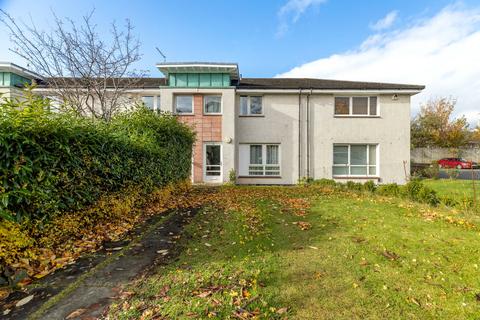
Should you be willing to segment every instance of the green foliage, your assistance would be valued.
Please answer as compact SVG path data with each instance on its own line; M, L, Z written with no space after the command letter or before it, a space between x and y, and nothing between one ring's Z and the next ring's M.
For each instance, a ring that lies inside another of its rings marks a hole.
M433 161L432 164L423 170L423 174L422 175L427 178L435 179L439 179L440 170L439 165L437 161Z
M235 184L236 182L236 171L233 169L232 168L229 172L229 181L231 184Z
M0 214L2 218L19 222L26 220L45 220L57 213L80 209L94 202L103 194L117 191L130 186L139 186L146 192L156 187L188 178L190 173L192 145L194 141L194 133L187 127L179 123L174 116L163 114L159 115L144 108L139 108L133 112L118 115L109 122L94 120L67 113L54 113L49 111L50 101L27 92L27 100L6 100L0 107Z
M363 184L363 188L365 191L372 192L372 193L376 191L377 187L377 185L372 181L370 180L368 181Z
M422 183L420 180L416 179L409 182L404 186L400 186L395 183L390 184L378 185L373 181L370 180L362 184L362 183L352 181L348 181L345 183L338 183L333 180L327 179L321 179L312 182L312 184L357 192L366 192L373 193L385 196L404 197L416 202L426 203L433 206L436 206L441 203L447 205L447 203L451 204L456 202L445 200L445 202L437 195L436 191Z
M411 200L424 203L435 206L439 204L440 200L435 191L421 182L420 180L412 180L406 184L403 190L405 196Z
M347 183L345 185L346 189L354 191L363 191L363 187L362 183L358 182L351 181L347 181Z
M392 184L384 184L379 186L377 190L377 192L379 195L388 196L395 196L393 197L399 196L401 191L399 185L395 183L390 183Z
M334 180L330 179L322 178L324 179L314 180L312 183L316 185L325 186L336 187L337 185L337 184Z

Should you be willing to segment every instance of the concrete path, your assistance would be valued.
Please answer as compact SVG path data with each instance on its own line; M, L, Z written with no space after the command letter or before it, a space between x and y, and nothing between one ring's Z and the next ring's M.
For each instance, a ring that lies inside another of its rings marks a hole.
M129 242L113 243L103 250L87 257L81 259L74 264L58 271L44 279L27 293L22 293L27 297L33 295L34 299L23 306L13 309L7 314L0 314L1 319L64 319L70 315L69 319L94 319L100 316L111 301L120 291L123 287L136 277L148 271L155 265L166 263L179 254L179 248L175 245L177 237L182 231L184 227L195 214L196 210L175 211L166 216L156 217L134 231L134 238ZM74 311L78 316L72 317Z

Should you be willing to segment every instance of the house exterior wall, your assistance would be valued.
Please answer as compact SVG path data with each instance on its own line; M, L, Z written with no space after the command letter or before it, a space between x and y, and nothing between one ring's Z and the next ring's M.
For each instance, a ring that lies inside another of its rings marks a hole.
M240 116L240 96L238 93L236 98L237 144L237 161L240 162L238 149L240 144L263 143L280 143L280 177L266 177L254 178L240 175L237 181L240 184L293 184L297 182L298 178L298 95L290 94L264 94L262 103L264 112L263 116Z
M334 95L311 96L311 107L313 127L312 161L313 177L317 179L322 178L332 178L333 152L333 143L347 143L378 144L379 160L378 166L379 170L380 183L398 183L402 184L406 182L406 176L410 171L410 95L398 95L398 100L392 100L392 95L379 95L380 116L376 118L358 118L350 117L344 118L334 117ZM358 181L360 179L349 179Z
M333 144L378 144L378 173L374 179L348 177L336 179L342 181L348 180L357 181L373 180L382 183L405 183L410 169L410 95L398 95L398 100L392 100L392 95L378 95L379 117L334 117L334 94L311 94L307 99L307 94L302 94L301 98L296 94L263 94L264 115L260 117L247 117L239 116L239 94L237 94L236 103L237 125L237 161L241 161L238 146L243 143L279 143L281 155L281 177L276 178L239 176L238 183L243 184L296 184L299 178L308 176L315 179L327 178L332 180Z
M24 97L24 93L21 89L14 87L0 87L0 99L11 98L20 98Z
M206 142L219 142L222 146L222 178L223 182L227 182L229 177L228 173L235 168L235 111L235 92L233 87L225 88L174 88L162 87L160 90L161 110L174 113L174 107L175 95L180 94L191 94L194 98L194 115L178 115L179 120L191 125L197 131L197 138L194 149L193 170L193 182L203 182L203 144ZM203 115L203 95L222 95L222 115Z

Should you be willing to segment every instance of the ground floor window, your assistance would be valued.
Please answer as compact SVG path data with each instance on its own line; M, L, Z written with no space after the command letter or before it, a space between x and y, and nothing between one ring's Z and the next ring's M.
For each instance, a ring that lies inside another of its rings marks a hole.
M240 175L257 176L280 176L280 144L242 144L240 147L240 164L241 170Z
M378 165L377 156L378 146L374 144L335 144L333 147L333 176L376 176L378 173Z

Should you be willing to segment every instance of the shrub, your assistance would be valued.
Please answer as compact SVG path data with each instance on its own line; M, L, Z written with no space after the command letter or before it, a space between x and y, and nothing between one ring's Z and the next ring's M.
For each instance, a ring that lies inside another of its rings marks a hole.
M233 169L232 168L229 172L229 181L231 184L235 184L237 179L236 171Z
M406 184L404 188L404 192L405 196L414 201L421 202L436 206L440 203L439 197L438 197L436 192L432 189L425 185L419 180L412 180Z
M313 184L321 186L336 187L338 186L337 182L332 179L331 179L321 178L323 179L315 180L312 182Z
M363 185L361 183L352 181L347 181L347 183L345 185L348 190L357 191L363 191Z
M373 181L369 180L363 184L363 189L366 191L374 193L376 191L377 187L377 186Z
M437 161L433 161L431 165L427 167L423 170L423 175L425 178L438 179L439 179L440 169L439 165Z
M395 183L390 183L392 184L386 184L380 185L377 189L377 193L384 196L393 196L395 197L400 195L400 187L399 185Z
M186 126L179 123L175 117L165 114L158 115L144 108L138 108L135 112L118 115L110 122L96 121L71 114L60 114L47 111L50 101L27 92L26 101L9 100L0 106L0 200L0 215L5 219L19 222L27 220L46 220L56 213L81 209L99 199L100 195L118 191L131 186L137 186L145 193L157 187L188 178L190 173L192 145L194 141L194 133Z

